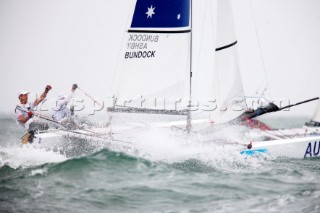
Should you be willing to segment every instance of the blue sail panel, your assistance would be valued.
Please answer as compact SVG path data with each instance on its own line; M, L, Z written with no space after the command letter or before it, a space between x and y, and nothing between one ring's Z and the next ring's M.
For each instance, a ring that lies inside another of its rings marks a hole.
M162 28L176 28L189 27L190 17L190 0L137 0L135 8L131 25L131 28L155 28L153 29Z

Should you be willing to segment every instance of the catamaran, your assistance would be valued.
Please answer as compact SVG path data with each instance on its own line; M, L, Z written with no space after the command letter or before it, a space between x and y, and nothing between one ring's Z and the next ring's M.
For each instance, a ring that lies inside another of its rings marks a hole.
M202 1L182 0L136 0L130 18L128 29L124 38L121 53L121 62L114 77L115 81L114 93L117 98L113 105L107 109L113 118L121 117L125 113L130 113L138 115L124 123L126 130L141 126L150 126L158 128L182 129L187 134L204 134L211 131L220 131L211 127L225 124L238 125L244 125L244 120L251 120L262 114L278 111L284 108L263 106L248 113L248 111L239 68L237 48L238 42L235 35L233 16L229 0ZM296 158L317 157L320 153L320 135L318 126L310 126L294 129L270 129L258 130L254 129L249 133L250 141L244 141L235 154L248 156L266 154ZM58 130L36 134L36 143L42 143L57 136L81 138L89 140L106 140L106 133L110 133L110 128L91 130ZM319 115L311 119L316 123L320 121ZM112 120L110 126L115 126ZM118 139L112 138L116 143Z
M250 113L243 113L248 110L242 84L237 53L237 41L235 33L231 2L227 0L205 1L205 3L199 1L183 0L174 1L166 0L159 1L153 0L137 0L134 6L133 12L123 47L123 62L117 77L117 88L115 92L118 102L109 111L117 112L146 113L180 115L184 116L184 120L161 123L156 126L183 126L187 132L204 132L201 128L208 130L212 124L217 125L225 123L243 125L243 120L253 119L263 114L283 110L283 109L318 99L314 98L284 107L279 107L271 103ZM272 130L259 130L259 134L255 129L250 134L251 142L240 150L240 154L249 155L268 153L275 155L299 158L308 157L316 157L319 153L319 129L312 127L305 127L296 129ZM152 123L151 117L148 122ZM192 14L197 14L200 18Z

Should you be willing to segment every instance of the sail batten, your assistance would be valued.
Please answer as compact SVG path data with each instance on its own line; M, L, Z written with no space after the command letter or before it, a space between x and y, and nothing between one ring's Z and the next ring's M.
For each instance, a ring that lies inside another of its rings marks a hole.
M233 46L237 44L237 41L236 41L232 43L221 47L216 48L215 51L217 52L218 51L222 51L220 50L226 49Z

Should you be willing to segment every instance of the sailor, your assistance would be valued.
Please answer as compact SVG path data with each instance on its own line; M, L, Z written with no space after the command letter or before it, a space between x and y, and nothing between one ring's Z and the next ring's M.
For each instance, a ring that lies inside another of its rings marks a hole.
M71 111L67 106L68 104L74 94L75 90L79 87L78 86L77 84L73 84L71 90L71 91L68 95L64 94L59 95L54 110L55 111L53 115L52 116L53 120L54 120L63 124L70 124L70 123L74 124L74 123L71 117L73 114L73 109L71 106Z
M49 128L48 124L38 121L34 118L33 119L33 114L32 110L40 103L46 98L47 94L52 88L50 85L47 85L44 92L43 92L39 98L38 98L33 102L28 102L28 96L29 92L25 90L23 90L19 91L18 95L19 101L20 99L20 104L17 105L15 109L15 114L17 118L17 122L28 131L43 130L45 130Z

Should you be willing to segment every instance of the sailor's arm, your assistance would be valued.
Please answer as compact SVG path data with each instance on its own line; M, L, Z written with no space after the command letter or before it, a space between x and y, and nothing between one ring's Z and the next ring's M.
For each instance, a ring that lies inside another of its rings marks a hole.
M44 92L40 95L41 96L34 101L35 106L36 106L45 99L47 94L52 88L50 85L47 85Z
M25 118L23 115L24 114L20 114L18 117L19 121L24 124L25 123L33 116L32 110L31 112L30 110Z
M69 93L67 97L63 100L63 104L68 104L72 97L75 91L78 87L78 85L77 84L73 84L72 86L71 93Z

